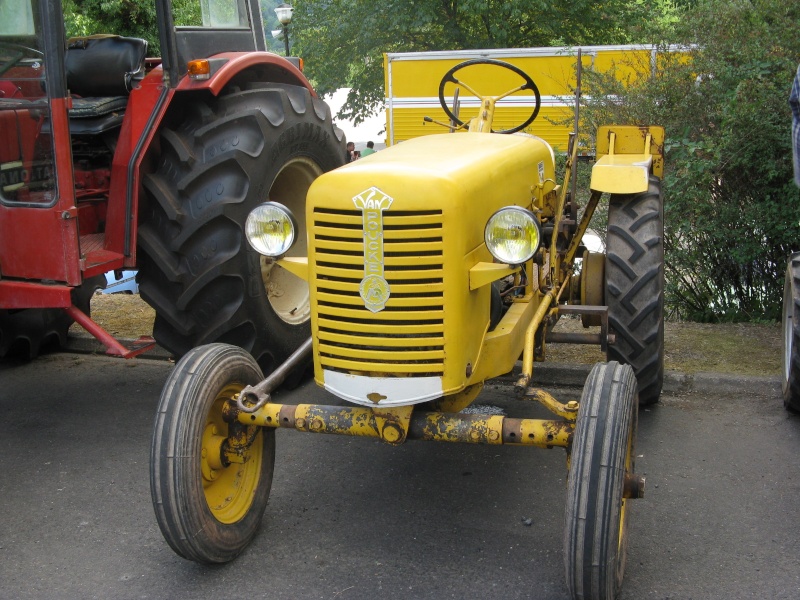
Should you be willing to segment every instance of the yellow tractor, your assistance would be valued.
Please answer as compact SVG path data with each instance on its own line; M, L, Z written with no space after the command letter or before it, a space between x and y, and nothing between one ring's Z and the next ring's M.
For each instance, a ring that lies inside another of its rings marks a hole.
M564 550L567 584L574 598L613 598L619 593L625 564L629 501L644 495L644 479L634 472L638 404L658 401L663 377L663 207L660 180L663 168L663 130L658 127L611 126L600 128L588 202L579 212L573 186L577 144L573 138L562 184L557 184L554 150L542 139L520 132L536 118L542 99L531 76L507 63L482 58L457 65L444 75L438 93L452 132L415 138L319 176L309 189L304 213L293 213L275 197L249 214L245 232L265 271L278 266L298 283L286 312L311 322L311 338L265 379L256 362L241 348L217 343L193 349L178 363L163 389L151 450L151 489L158 522L167 542L181 557L204 563L226 563L242 551L257 532L270 493L275 453L275 429L372 437L396 446L412 439L480 444L510 444L566 449L568 472ZM580 399L563 401L532 385L534 365L550 342L595 343L605 350L609 361L592 367ZM533 419L465 412L488 379L512 372L521 361L515 393L552 411L552 419ZM332 394L330 405L274 403L271 394L291 371L312 358L316 383ZM603 193L610 193L606 255L589 252L580 241ZM505 69L518 80L502 96L481 96L464 74L475 69ZM496 103L512 96L531 110L523 124L493 132ZM460 120L456 90L477 96L482 106L472 118ZM551 331L564 314L579 315L590 332Z

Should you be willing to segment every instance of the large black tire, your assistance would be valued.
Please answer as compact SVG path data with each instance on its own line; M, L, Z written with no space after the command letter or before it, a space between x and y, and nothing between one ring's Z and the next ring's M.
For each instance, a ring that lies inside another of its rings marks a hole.
M664 238L663 203L660 180L651 176L647 192L631 195L612 195L609 204L605 276L606 286L605 293L610 327L616 335L616 342L608 346L606 359L632 365L638 381L640 404L647 405L658 401L662 389L664 372Z
M269 496L273 475L275 448L274 429L261 429L245 454L245 463L215 464L220 458L220 442L229 435L231 426L223 418L223 406L246 385L258 383L262 377L260 369L251 356L241 348L222 344L213 344L193 349L178 363L163 388L155 423L150 460L151 495L158 523L164 537L176 553L185 558L202 563L223 563L233 559L248 545L259 528Z
M786 270L783 303L782 334L782 391L784 406L787 410L800 412L800 253L793 253L789 259Z
M572 444L565 513L564 555L567 585L573 598L584 600L613 600L620 591L625 567L627 544L627 501L624 497L625 474L634 474L634 450L637 422L636 379L630 366L612 362L596 364L590 373L583 390Z
M68 331L74 320L61 309L43 309L0 310L0 358L11 356L25 360L31 360L37 357L41 352L66 346ZM80 287L74 288L71 293L73 305L89 316L91 298L96 290L105 287L105 277L99 276L85 281Z
M310 336L310 312L308 284L278 266L270 269L266 259L252 250L244 236L245 219L252 208L269 199L280 202L292 209L300 229L299 241L288 255L306 255L305 196L315 177L344 163L344 134L333 125L329 107L302 87L283 84L252 84L227 91L218 98L191 96L187 103L172 107L160 134L160 143L150 156L154 171L143 178L145 197L138 239L140 254L140 294L156 311L153 334L158 343L180 357L196 346L213 342L229 343L250 351L265 373L269 373Z

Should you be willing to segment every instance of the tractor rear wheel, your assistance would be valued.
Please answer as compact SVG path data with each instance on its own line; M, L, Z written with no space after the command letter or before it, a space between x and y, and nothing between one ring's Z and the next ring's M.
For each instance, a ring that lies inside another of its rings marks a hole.
M13 356L26 360L34 360L42 351L52 348L64 347L67 342L68 331L73 322L72 318L61 309L49 308L43 309L0 310L0 357ZM103 275L86 280L80 287L73 288L71 295L73 305L89 316L91 298L96 290L105 287L105 279Z
M270 373L310 336L310 303L307 283L253 251L244 237L245 218L254 207L267 200L279 202L292 210L300 229L299 241L288 255L306 255L305 199L308 188L317 176L344 163L344 135L333 124L328 106L303 87L281 84L253 84L228 91L217 98L192 96L186 104L172 107L161 133L157 151L150 156L154 171L142 178L146 193L139 232L140 294L156 311L153 334L158 343L180 357L202 343L223 342L242 347L253 355L264 372Z
M784 405L787 410L800 412L800 252L792 254L788 262L785 278L783 305L782 332L782 392Z
M232 560L248 545L258 530L268 501L273 475L275 448L275 431L271 429L226 422L224 407L247 385L255 385L263 378L260 369L251 356L241 348L223 344L212 344L193 349L178 363L163 388L155 423L150 456L151 495L158 523L164 537L176 553L187 559L202 563L223 563ZM226 440L235 433L244 431L253 439L241 456L243 462L227 461L224 450Z
M619 594L624 573L627 547L627 502L624 491L626 475L634 475L634 449L637 425L636 380L631 366L612 362L596 364L590 372L582 393L571 450L565 513L564 555L567 585L573 598L585 600L611 600Z
M664 249L663 205L660 180L651 176L647 192L631 195L612 195L609 204L605 274L605 297L608 308L609 325L616 335L616 342L608 346L607 359L631 365L638 380L640 404L647 405L658 401L663 384L664 366Z

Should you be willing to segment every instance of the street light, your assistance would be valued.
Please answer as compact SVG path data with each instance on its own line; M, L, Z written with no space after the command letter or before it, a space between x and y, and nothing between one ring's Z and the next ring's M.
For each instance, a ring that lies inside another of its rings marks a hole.
M284 3L278 6L274 9L278 19L282 26L285 46L285 52L287 57L290 55L288 31L288 27L291 22L293 14L293 8L290 4Z

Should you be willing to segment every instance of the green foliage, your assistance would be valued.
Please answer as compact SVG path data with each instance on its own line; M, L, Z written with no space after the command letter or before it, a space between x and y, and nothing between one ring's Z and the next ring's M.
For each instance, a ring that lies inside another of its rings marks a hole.
M107 33L146 38L149 43L149 55L158 56L160 52L156 18L155 0L62 0L67 37L82 36L100 33ZM267 48L274 52L284 53L284 42L271 36L271 31L281 28L274 11L275 7L282 3L281 0L261 0L260 4L266 36ZM177 26L198 26L202 24L202 19L199 0L172 0L173 20Z
M358 122L376 111L384 99L383 53L394 52L589 44L611 44L632 42L629 23L643 23L654 13L653 6L665 11L667 0L627 0L553 2L541 0L388 0L380 2L369 0L296 0L292 38L296 53L304 57L307 73L319 91L325 94L342 87L353 88L339 118L353 118Z
M800 244L800 195L792 182L789 93L800 55L800 43L795 26L800 16L800 5L779 0L701 0L691 7L672 32L674 42L694 45L687 54L668 54L653 77L620 83L613 77L587 73L585 123L592 128L604 123L659 124L666 128L665 237L668 305L674 316L703 321L776 319L780 317L783 279L787 255Z
M111 33L125 36L142 37L148 40L151 50L158 47L158 37L156 22L155 3L149 0L62 0L67 37L100 33Z
M160 49L155 4L155 0L61 0L63 10L67 37L92 35L100 33L145 38L149 45L148 52L150 56L160 56ZM173 18L176 25L202 25L202 20L199 0L172 0Z

